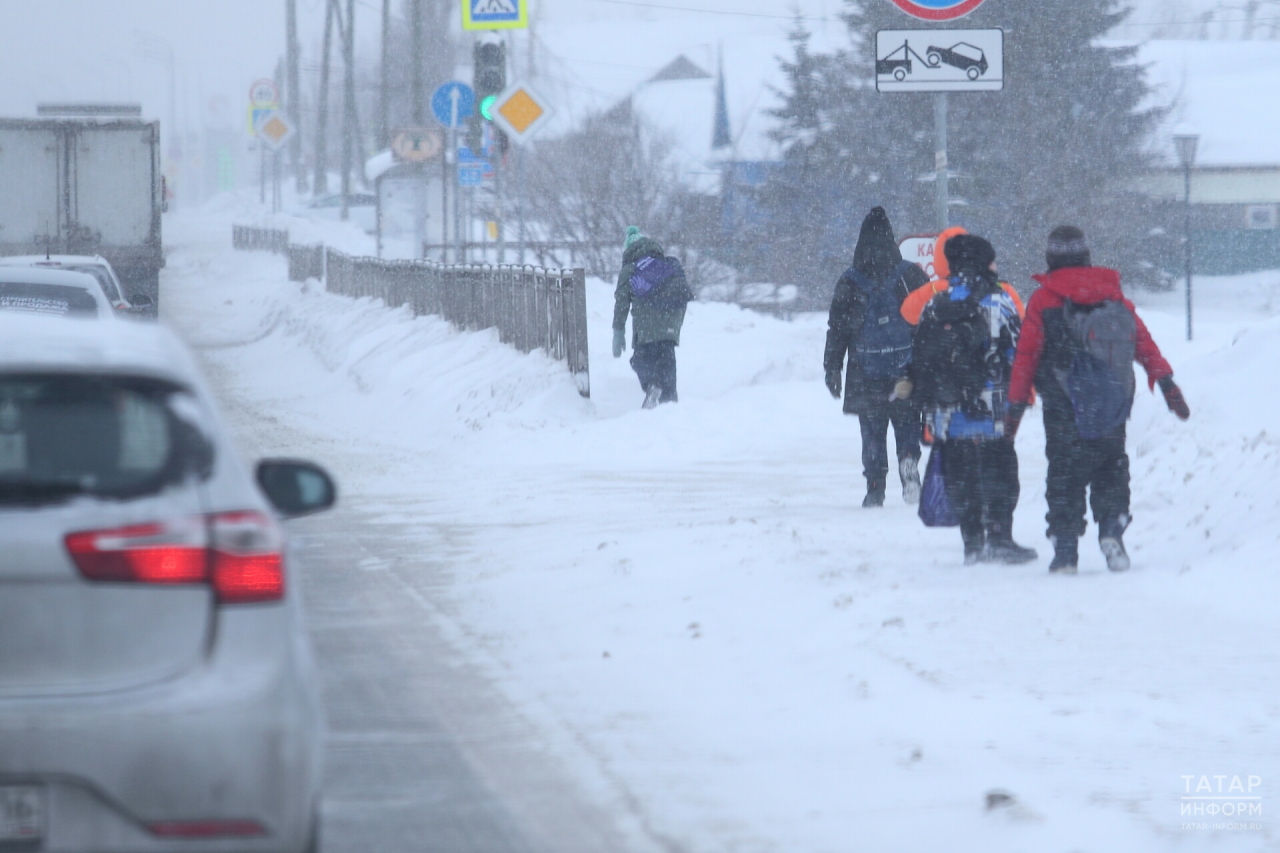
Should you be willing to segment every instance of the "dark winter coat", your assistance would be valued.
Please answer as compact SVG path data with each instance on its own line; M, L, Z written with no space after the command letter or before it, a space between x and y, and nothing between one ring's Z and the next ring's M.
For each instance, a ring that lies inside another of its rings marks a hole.
M867 309L867 295L856 283L855 272L877 284L885 282L903 260L885 209L877 206L871 210L862 222L851 268L843 274L837 283L830 308L829 325L824 356L825 372L841 371L848 356L845 390L844 410L847 415L881 410L897 377L869 377L860 362L857 350ZM921 267L911 264L893 285L897 306L915 289L928 280Z
M664 253L660 245L650 238L641 237L624 251L623 262L615 291L615 308L613 326L615 330L625 330L628 313L632 315L633 334L632 347L671 340L678 346L687 303L673 308L662 308L647 300L633 299L630 281L636 262L647 256L662 257Z
M861 331L866 308L865 296L856 285L851 271L847 271L837 282L830 309L824 361L824 371L842 371L847 356L847 373L845 379L844 413L855 414L870 407L881 398L888 399L894 380L868 381L858 362L856 347ZM913 263L895 284L900 304L913 290L928 282L928 277L920 267ZM896 257L879 278L866 271L862 271L875 281L882 281L902 259L895 244L889 243Z
M1074 424L1075 416L1069 396L1055 376L1055 370L1069 371L1074 351L1063 310L1066 299L1080 305L1090 305L1109 300L1122 302L1134 315L1136 322L1135 360L1145 368L1151 386L1173 372L1130 302L1122 294L1119 272L1103 267L1066 267L1033 278L1042 286L1031 296L1017 349L1009 393L1010 403L1026 403L1030 399L1033 383L1043 402L1046 424L1052 421Z

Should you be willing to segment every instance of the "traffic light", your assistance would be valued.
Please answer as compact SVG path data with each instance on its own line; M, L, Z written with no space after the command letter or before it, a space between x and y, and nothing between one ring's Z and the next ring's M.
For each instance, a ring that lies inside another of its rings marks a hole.
M492 108L498 94L504 90L507 84L505 43L497 42L476 43L473 49L474 73L473 83L478 111L484 120L492 121Z

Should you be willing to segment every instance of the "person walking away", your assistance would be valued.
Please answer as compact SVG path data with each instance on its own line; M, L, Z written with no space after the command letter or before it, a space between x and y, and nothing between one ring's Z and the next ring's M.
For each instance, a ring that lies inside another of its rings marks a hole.
M1047 464L1047 533L1054 549L1050 572L1073 574L1078 570L1078 538L1086 532L1086 487L1101 545L1109 570L1122 572L1131 566L1122 538L1130 520L1130 478L1125 431L1135 391L1133 361L1144 367L1151 389L1158 383L1170 410L1185 421L1191 414L1170 368L1132 304L1124 297L1118 271L1091 265L1091 255L1083 231L1076 226L1059 226L1050 233L1046 252L1047 274L1033 276L1041 286L1031 297L1011 379L1007 434L1015 434L1034 388L1043 400Z
M824 363L826 385L834 399L841 399L842 373L847 355L847 371L844 383L844 413L859 416L863 471L867 486L863 507L883 506L888 470L887 437L889 425L893 424L899 475L906 503L913 504L919 501L920 416L918 408L910 401L892 396L896 384L904 377L911 354L911 329L899 313L904 297L928 279L921 267L903 259L884 208L875 206L863 220L851 267L838 280L830 308Z
M675 348L679 344L681 329L692 293L680 263L676 258L665 256L662 247L655 241L642 235L638 226L629 226L626 232L622 266L615 292L612 352L617 359L626 348L625 330L628 313L632 318L633 354L630 361L645 395L642 407L649 410L660 403L678 402Z
M936 277L932 280L911 292L903 302L901 312L905 320L913 326L918 325L924 309L934 296L949 289L950 270L945 255L945 244L952 237L969 232L961 226L954 226L942 231L936 239L933 256L933 264ZM1020 318L1025 317L1025 308L1022 298L1011 284L1001 281L1000 286L1013 301Z
M951 237L943 247L951 275L946 290L934 296L923 311L914 339L910 378L897 392L918 400L943 461L947 498L959 519L966 565L981 562L1025 563L1037 558L1035 550L1018 545L1012 538L1012 521L1020 491L1016 450L1005 433L1007 394L1021 324L1014 302L998 281L995 271L996 252L986 239L966 234Z

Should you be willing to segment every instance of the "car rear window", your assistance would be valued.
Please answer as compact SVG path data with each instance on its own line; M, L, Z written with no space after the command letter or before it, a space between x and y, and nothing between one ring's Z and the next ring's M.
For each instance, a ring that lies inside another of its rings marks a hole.
M51 315L91 317L98 315L98 304L89 292L80 287L38 283L0 282L0 310Z
M54 502L82 495L121 499L153 494L193 473L207 473L212 461L212 446L189 416L195 408L189 394L173 384L145 378L80 375L0 375L0 504Z

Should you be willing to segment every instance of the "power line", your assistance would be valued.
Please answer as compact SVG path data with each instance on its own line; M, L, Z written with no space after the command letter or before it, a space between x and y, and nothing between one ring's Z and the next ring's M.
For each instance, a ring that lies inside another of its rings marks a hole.
M729 16L774 19L793 21L830 22L834 19L825 16L821 17L813 17L797 15L784 15L689 7L643 2L636 0L595 0L598 2L638 7L662 9L673 11L725 15Z

